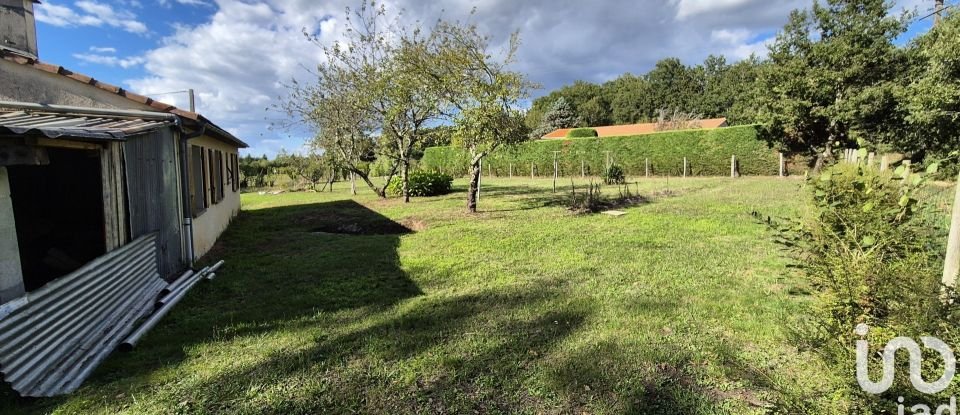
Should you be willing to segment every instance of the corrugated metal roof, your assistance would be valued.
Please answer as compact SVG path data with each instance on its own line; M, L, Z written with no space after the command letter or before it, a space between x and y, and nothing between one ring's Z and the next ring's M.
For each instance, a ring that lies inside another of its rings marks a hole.
M143 133L172 125L173 121L159 120L149 120L126 116L114 116L56 113L50 113L27 111L0 110L0 132L7 132L19 135L30 134L42 134L49 138L68 137L108 140L122 140L128 136Z
M86 75L72 71L61 66L42 62L36 59L26 57L0 50L0 59L26 66L45 72L62 76L92 87L120 96L137 103L148 106L158 111L175 114L186 119L191 120L208 129L212 137L217 138L236 145L240 148L248 148L247 144L229 132L218 126L208 119L198 113L180 109L170 104L164 103L153 99L98 80Z
M158 267L157 234L149 234L95 260L80 269L20 298L0 307L0 375L23 397L49 397L73 392L113 350L133 328L136 321L152 311L158 295L167 284L160 277Z

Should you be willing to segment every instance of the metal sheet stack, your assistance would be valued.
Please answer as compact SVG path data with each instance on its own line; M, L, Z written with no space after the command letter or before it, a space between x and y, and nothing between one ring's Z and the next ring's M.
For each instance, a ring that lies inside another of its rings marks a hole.
M23 397L47 397L73 392L117 346L138 320L153 311L158 294L168 285L159 277L157 235L153 233L142 237L91 262L76 271L0 308L0 375Z

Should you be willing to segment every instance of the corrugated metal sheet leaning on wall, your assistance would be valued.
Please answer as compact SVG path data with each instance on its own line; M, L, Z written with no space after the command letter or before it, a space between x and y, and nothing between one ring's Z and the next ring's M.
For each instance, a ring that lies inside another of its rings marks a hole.
M73 392L115 348L137 320L152 311L157 294L167 285L160 277L157 256L157 234L149 234L95 260L76 271L14 302L7 307L9 314L0 319L0 373L22 397L48 397Z

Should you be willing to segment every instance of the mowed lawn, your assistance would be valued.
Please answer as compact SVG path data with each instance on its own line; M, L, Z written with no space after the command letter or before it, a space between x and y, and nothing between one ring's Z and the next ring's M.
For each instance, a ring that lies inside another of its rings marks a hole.
M0 399L0 412L172 414L177 413L686 413L707 414L764 412L784 400L781 384L817 384L820 364L792 348L786 324L808 298L796 288L804 286L762 220L801 214L804 197L801 180L769 178L643 179L630 190L653 196L650 203L625 209L626 216L572 215L567 210L569 179L553 194L551 180L485 179L479 215L464 214L465 183L458 180L455 193L443 197L380 201L365 187L354 199L340 183L335 193L244 194L242 213L205 261L227 260L215 281L198 286L132 353L115 353L77 393L61 399L17 400L8 389Z

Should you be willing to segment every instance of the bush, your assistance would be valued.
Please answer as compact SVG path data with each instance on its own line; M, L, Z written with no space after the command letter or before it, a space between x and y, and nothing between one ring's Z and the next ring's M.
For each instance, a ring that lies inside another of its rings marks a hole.
M853 329L860 323L870 326L869 342L872 350L878 351L895 336L916 337L932 334L950 344L957 344L956 320L941 300L940 268L942 261L940 241L944 238L928 222L927 206L914 196L922 192L923 180L915 172L907 183L894 174L856 165L839 165L810 180L813 210L810 216L791 225L780 228L783 243L793 249L799 264L816 294L806 313L796 320L797 344L820 354L833 368L839 382L849 382L845 388L855 405L872 413L893 403L862 392L854 377L855 359L852 347L859 338ZM901 375L889 396L906 396L908 402L922 399ZM927 379L937 379L940 373L931 363L929 372ZM905 359L898 359L898 373L907 374ZM872 379L879 377L875 371Z
M770 148L767 143L758 138L756 126L740 126L727 128L673 131L634 136L535 141L500 149L484 158L484 169L490 168L497 176L507 176L512 163L514 175L529 175L532 163L537 175L545 176L553 174L554 151L558 151L557 158L562 176L580 175L582 161L586 173L595 176L601 174L608 162L607 151L612 161L619 165L627 175L640 176L645 175L645 159L649 159L652 175L682 175L684 157L688 157L690 174L697 176L729 176L731 155L737 155L741 175L777 175L779 158L776 150ZM457 147L433 147L426 149L420 167L429 170L438 170L457 176L466 175L469 165L469 152Z
M566 137L569 138L585 138L598 137L598 134L596 130L591 128L577 128L571 130L567 132Z
M609 185L614 184L620 185L626 183L626 179L625 174L622 168L615 164L609 167L603 174L602 176L604 183Z
M446 194L451 192L453 179L451 176L436 172L419 171L410 173L408 183L410 196L419 197L436 196ZM391 180L387 188L387 193L396 196L402 196L402 179L398 176L394 176Z

